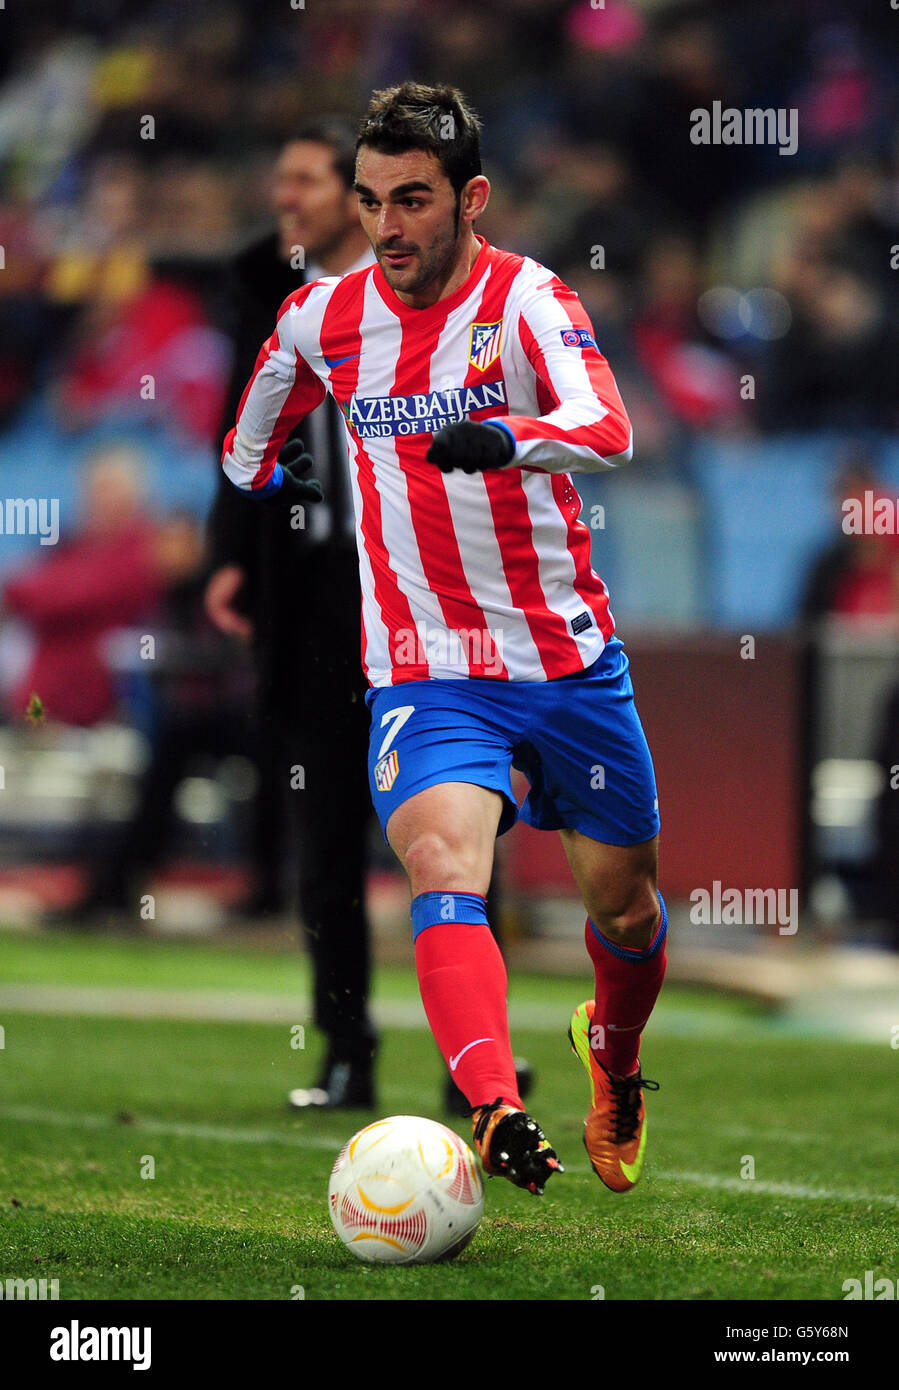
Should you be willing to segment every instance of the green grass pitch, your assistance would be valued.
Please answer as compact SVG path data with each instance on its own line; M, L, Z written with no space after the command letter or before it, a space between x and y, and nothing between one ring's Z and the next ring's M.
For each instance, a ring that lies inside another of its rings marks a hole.
M485 1217L472 1245L451 1264L398 1268L362 1265L333 1236L324 1200L331 1163L344 1139L374 1116L363 1111L294 1116L283 1105L288 1088L311 1081L318 1057L310 1028L306 1053L292 1050L287 1023L209 1021L204 1006L234 992L306 998L306 968L291 947L267 951L220 945L0 936L3 986L176 990L196 998L198 1018L93 1016L28 1010L28 995L0 1011L5 1037L0 1066L0 1277L58 1278L60 1299L290 1299L301 1286L306 1299L841 1299L844 1279L897 1274L894 1117L896 1053L890 1047L797 1037L751 1007L667 989L644 1041L644 1071L663 1087L648 1098L649 1155L641 1184L626 1197L608 1193L590 1171L580 1140L587 1082L564 1036L570 1010L587 992L574 981L513 976L510 997L527 1025L513 1029L514 1048L533 1062L539 1079L530 1105L568 1167L539 1200L499 1180L488 1181ZM429 1035L420 1027L386 1026L379 1058L379 1113L417 1113L441 1119L442 1066ZM411 970L380 970L377 997L389 1017L413 1016L416 987ZM141 1177L148 1156L156 1176Z

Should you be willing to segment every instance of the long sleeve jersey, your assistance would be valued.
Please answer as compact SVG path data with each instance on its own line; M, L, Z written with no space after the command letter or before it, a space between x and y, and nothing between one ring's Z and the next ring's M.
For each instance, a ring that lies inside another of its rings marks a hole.
M606 586L590 565L590 532L578 518L582 503L569 474L614 468L630 460L632 431L609 365L597 347L589 320L575 293L535 260L500 250L478 237L480 252L461 287L423 310L409 307L390 288L379 265L307 284L284 300L272 336L263 344L223 450L223 470L233 484L245 491L264 495L281 485L277 456L291 429L331 391L341 409L351 467L362 595L362 660L367 679L375 687L413 680L476 677L529 681L559 678L593 664L614 630ZM516 452L509 466L488 472L444 474L425 458L433 433L462 419L503 425L515 438Z

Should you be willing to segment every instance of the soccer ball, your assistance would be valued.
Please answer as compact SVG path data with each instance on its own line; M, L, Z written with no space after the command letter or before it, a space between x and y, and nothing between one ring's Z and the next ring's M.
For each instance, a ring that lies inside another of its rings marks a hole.
M331 1174L328 1197L331 1220L340 1239L363 1261L400 1264L432 1262L452 1258L468 1244L480 1223L484 1206L484 1187L474 1155L466 1143L451 1129L425 1118L404 1115L388 1117L366 1126L352 1137L338 1155Z

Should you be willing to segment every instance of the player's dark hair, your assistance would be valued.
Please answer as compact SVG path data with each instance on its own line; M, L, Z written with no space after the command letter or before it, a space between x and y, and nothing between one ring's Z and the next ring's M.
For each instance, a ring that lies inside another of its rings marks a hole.
M458 211L461 191L468 181L482 172L480 149L481 122L459 89L446 84L429 85L408 81L397 86L375 91L358 133L355 149L365 146L387 154L401 154L411 149L421 149L435 155L455 192Z
M322 144L332 151L335 169L349 190L353 186L355 175L356 130L352 121L340 115L328 115L306 121L290 136L290 140Z

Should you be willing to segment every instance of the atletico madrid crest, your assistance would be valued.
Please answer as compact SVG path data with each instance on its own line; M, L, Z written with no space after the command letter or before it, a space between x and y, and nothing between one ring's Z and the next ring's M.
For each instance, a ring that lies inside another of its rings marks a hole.
M394 749L376 764L374 770L374 778L377 791L389 791L393 784L398 772L398 751Z
M499 354L501 346L503 319L493 323L472 323L471 330L469 360L479 371L485 371L496 359Z

